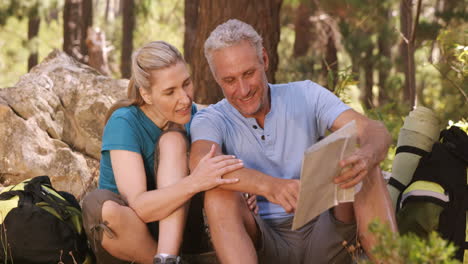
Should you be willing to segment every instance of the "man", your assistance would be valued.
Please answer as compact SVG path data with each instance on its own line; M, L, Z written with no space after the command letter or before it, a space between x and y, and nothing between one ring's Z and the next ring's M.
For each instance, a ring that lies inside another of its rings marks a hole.
M205 43L205 54L215 80L221 87L226 98L218 103L200 111L194 119L191 126L192 144L190 163L192 168L214 145L218 154L234 154L244 162L244 168L224 175L224 178L239 178L238 183L210 190L205 195L205 208L215 249L221 263L348 263L351 258L342 245L343 241L353 242L356 238L356 218L362 245L368 250L373 243L365 233L369 222L376 216L390 223L395 231L395 223L383 180L377 166L385 157L390 141L389 134L382 124L367 118L351 109L326 89L310 81L274 85L267 82L268 57L258 33L249 25L237 20L230 20L215 29ZM325 134L326 130L334 131L355 119L358 127L360 149L339 163L341 167L352 166L333 181L343 188L350 188L363 181L363 186L354 203L341 204L324 213L297 231L290 230L298 196L301 164L303 152ZM258 195L259 216L251 212L241 193Z

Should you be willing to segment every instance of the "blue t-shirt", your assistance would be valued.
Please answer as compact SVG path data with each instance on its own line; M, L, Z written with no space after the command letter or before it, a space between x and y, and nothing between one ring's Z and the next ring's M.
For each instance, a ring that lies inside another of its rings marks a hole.
M152 190L156 189L156 184L154 172L154 151L155 145L162 132L144 113L138 106L129 106L117 109L111 116L104 129L102 140L99 185L99 189L107 189L116 193L119 193L116 185L110 157L110 150L126 150L138 153L142 155L146 174L147 190ZM188 136L190 133L190 122L185 126ZM192 118L196 111L196 106L192 104Z
M299 179L303 155L306 149L316 142L328 130L339 115L350 108L332 93L319 85L310 81L302 81L285 84L269 84L271 99L271 108L265 119L264 128L260 127L254 118L245 118L225 99L198 112L193 119L191 126L191 134L192 142L199 140L208 140L219 144L225 154L235 155L244 161L244 167L254 169L271 176L286 179ZM289 216L281 206L269 202L263 197L258 197L259 214L265 219L285 217Z

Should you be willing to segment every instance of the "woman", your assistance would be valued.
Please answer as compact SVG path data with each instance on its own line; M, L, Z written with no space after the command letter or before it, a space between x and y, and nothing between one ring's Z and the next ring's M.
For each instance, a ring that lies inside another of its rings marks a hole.
M128 89L128 99L116 103L109 111L102 139L101 163L100 168L99 189L86 196L83 202L83 216L85 229L99 263L125 263L129 262L144 263L180 263L179 252L181 246L188 208L188 202L196 193L210 189L219 185L237 182L237 180L222 179L221 175L243 167L242 162L234 157L226 155L214 156L214 148L190 174L188 170L188 143L189 125L196 108L192 103L193 93L192 81L185 62L179 51L170 44L160 41L147 43L132 56L132 75Z

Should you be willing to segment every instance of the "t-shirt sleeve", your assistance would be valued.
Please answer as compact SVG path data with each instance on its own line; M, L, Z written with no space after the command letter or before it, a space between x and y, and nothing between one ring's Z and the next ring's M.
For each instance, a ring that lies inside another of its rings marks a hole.
M112 116L107 123L105 127L102 139L102 151L115 150L126 150L134 152L141 154L142 152L139 142L140 141L136 133L136 130L126 118L122 117L116 117Z
M192 143L198 140L206 140L214 142L221 146L222 146L223 140L224 123L222 119L216 112L212 107L208 107L197 112L194 117L192 121L190 129L191 133L191 139Z
M191 136L191 134L190 130L191 124L195 114L196 114L198 110L197 109L196 103L195 105L193 102L191 110L191 117L190 122L185 125L186 132L187 130L187 135L190 139Z
M318 130L321 136L325 135L325 131L330 129L338 116L342 113L351 108L343 102L335 95L327 89L317 84L310 81L306 81L308 87L307 89L311 94L307 96L309 104L315 114L317 125Z

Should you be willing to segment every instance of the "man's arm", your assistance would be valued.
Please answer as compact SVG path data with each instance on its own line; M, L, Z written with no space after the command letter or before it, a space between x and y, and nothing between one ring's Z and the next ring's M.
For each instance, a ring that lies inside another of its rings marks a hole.
M335 121L331 130L336 130L352 120L356 120L358 131L358 140L361 147L354 153L339 163L341 167L351 166L349 170L344 169L341 174L334 181L338 183L347 182L340 187L348 188L353 186L362 181L363 184L361 189L355 197L355 201L353 207L358 228L358 237L367 255L376 263L379 262L372 253L377 240L374 234L370 233L368 230L369 223L377 219L382 223L387 224L393 232L398 232L394 211L391 202L385 183L380 171L379 164L386 156L387 151L391 141L391 137L383 124L379 122L372 120L352 110L347 110L340 115Z
M331 129L333 131L337 130L352 120L356 121L358 132L358 142L360 146L358 150L351 155L340 162L340 166L343 168L350 167L349 169L344 169L340 175L335 179L335 183L340 184L340 187L347 188L354 186L363 180L372 169L376 167L379 163L385 159L391 140L390 134L382 123L368 118L351 109L340 114L334 122Z
M264 196L268 200L273 203L281 205L285 210L287 212L293 212L296 206L299 190L299 180L289 180L276 178L252 169L242 168L226 174L222 178L235 178L239 179L238 183L220 186L220 188ZM190 154L190 169L193 171L203 156L210 151L212 145L214 144L216 148L216 155L221 155L222 153L219 145L211 141L203 140L198 140L192 144Z

